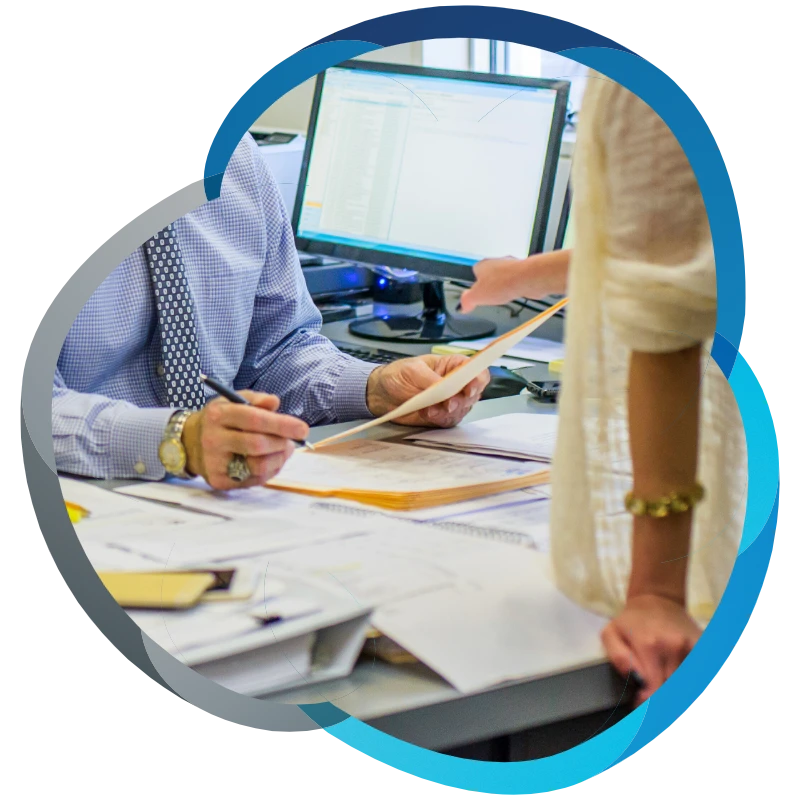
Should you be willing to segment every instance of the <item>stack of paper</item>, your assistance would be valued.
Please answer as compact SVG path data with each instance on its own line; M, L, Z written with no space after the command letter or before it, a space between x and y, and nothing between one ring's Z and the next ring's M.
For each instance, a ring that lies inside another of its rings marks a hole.
M422 445L478 454L502 456L520 459L549 462L553 457L558 425L558 416L554 414L540 414L518 413L499 416L447 429L432 430L410 435L406 439Z
M565 350L562 343L534 337L528 336L507 351L507 357L524 361L549 362L559 359L563 359ZM495 342L494 337L475 340L450 342L450 346L475 351L480 351Z
M202 675L231 690L248 695L260 695L299 684L308 684L349 674L364 641L371 607L357 602L339 587L308 577L281 575L271 567L268 579L257 592L257 597L246 603L201 605L186 611L129 611L129 616L155 643Z
M268 483L269 487L318 496L346 499L393 510L407 510L448 504L549 482L549 471L535 465L502 459L488 459L461 453L448 453L381 441L356 440L328 446L321 450L305 450L295 453L278 476Z

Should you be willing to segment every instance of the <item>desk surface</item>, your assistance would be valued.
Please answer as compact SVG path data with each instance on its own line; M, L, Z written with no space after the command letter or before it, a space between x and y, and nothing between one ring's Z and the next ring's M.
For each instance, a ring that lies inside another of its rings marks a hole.
M536 728L563 720L613 709L619 705L624 691L624 683L607 663L540 679L515 683L471 695L463 695L423 665L395 665L362 659L349 677L309 687L269 695L270 700L295 703L315 703L327 700L351 715L400 739L435 750L449 750L465 744ZM540 403L527 394L514 397L483 401L477 404L465 421L471 421L512 412L555 413L553 405ZM365 431L361 436L386 439L408 434L409 428L391 424ZM356 422L311 429L311 442L353 426Z
M442 751L535 729L546 730L555 723L612 711L628 699L624 682L608 664L586 667L540 679L516 682L470 695L461 694L423 664L394 665L362 658L350 676L309 687L270 694L269 700L291 703L314 703L329 701L349 714L392 736L419 746ZM478 402L465 421L473 421L507 413L521 412L554 414L554 405L540 403L526 393L518 396ZM360 437L389 439L404 436L414 429L390 423L356 435ZM352 422L312 428L309 439L313 442L358 423ZM110 488L132 481L99 481L100 485Z

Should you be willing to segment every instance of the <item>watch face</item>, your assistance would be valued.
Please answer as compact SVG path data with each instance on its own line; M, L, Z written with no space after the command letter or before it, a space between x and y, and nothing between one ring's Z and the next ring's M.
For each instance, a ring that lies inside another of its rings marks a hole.
M180 473L184 470L186 463L186 455L185 450L180 440L174 439L167 439L161 443L159 450L159 456L162 464L168 472L176 474Z

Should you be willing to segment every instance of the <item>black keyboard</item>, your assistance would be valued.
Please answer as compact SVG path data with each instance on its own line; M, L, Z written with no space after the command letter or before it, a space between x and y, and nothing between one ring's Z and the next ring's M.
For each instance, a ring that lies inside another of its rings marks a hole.
M397 353L343 342L333 341L333 344L342 352L366 362L372 363L383 364L390 363L396 360L408 357L406 354Z
M524 380L505 368L497 367L489 367L491 381L482 394L482 399L490 399L518 395L526 385ZM409 357L404 354L331 340L340 351L366 362L381 364L391 363L396 360Z

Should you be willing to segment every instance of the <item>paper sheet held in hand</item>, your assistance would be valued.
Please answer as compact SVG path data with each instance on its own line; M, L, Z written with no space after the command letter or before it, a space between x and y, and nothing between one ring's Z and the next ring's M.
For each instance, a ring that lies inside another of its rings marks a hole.
M535 317L495 340L468 360L428 388L381 417L372 420L354 428L327 438L312 445L316 449L351 436L378 425L400 418L445 401L459 393L468 384L513 347L534 331L567 304L569 298L565 298Z

